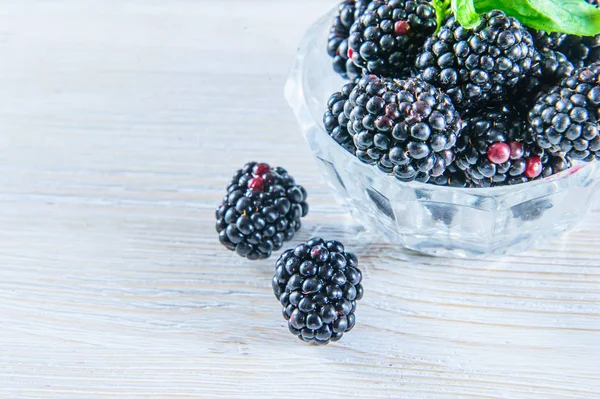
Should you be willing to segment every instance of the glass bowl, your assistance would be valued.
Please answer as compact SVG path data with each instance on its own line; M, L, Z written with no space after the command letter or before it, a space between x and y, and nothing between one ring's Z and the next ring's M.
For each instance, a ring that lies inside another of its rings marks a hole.
M309 28L302 41L285 88L285 95L297 117L305 137L319 165L324 178L331 187L339 203L367 228L381 234L402 247L434 256L471 257L493 254L502 255L533 248L537 242L551 240L569 229L587 213L597 195L600 170L598 163L577 165L568 170L545 179L513 186L486 188L461 188L443 187L417 182L405 183L383 173L374 166L364 164L330 138L324 129L322 120L328 98L342 87L344 81L333 70L326 49L328 31L335 9Z

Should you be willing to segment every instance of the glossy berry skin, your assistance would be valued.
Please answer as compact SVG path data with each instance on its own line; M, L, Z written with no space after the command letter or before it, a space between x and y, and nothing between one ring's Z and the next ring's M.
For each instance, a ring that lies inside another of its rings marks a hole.
M292 239L295 233L301 226L301 219L308 213L307 195L306 191L302 186L296 185L293 177L289 175L285 169L278 167L274 168L264 163L250 162L234 174L221 204L216 211L216 229L219 234L219 239L222 245L241 256L253 260L268 258L273 252L282 248L284 242Z
M376 7L382 1L355 0L344 0L339 5L338 10L333 20L328 39L327 50L328 54L333 60L333 69L345 79L354 80L362 76L362 69L354 64L349 55L348 39L350 34L350 30L355 21L370 7Z
M593 106L598 106L600 102L598 98L597 90L600 85L600 62L598 62L586 67L582 67L575 70L566 77L560 81L559 86L561 88L567 88L586 96Z
M600 64L594 64L588 68L581 68L575 71L572 76L562 80L560 84L544 95L538 100L529 114L528 123L531 134L539 146L554 155L564 157L571 161L577 160L589 162L600 158L600 134L598 123L600 104Z
M281 302L283 316L288 322L289 330L301 340L318 344L327 344L331 341L337 341L354 327L356 302L363 297L362 274L358 267L358 259L354 254L345 251L344 245L337 241L326 241L320 238L312 238L307 242L285 251L276 263L276 270L272 280L272 285L276 298Z
M504 143L506 142L498 142L490 145L487 150L487 156L488 160L494 164L498 165L507 162L511 157L511 147L515 147L521 144L517 142Z
M561 48L565 53L570 62L571 62L577 67L582 67L591 65L593 63L600 61L600 34L592 37L588 37L570 36L565 40L565 44Z
M577 68L585 67L597 62L600 62L600 34L593 36L582 36L568 35L559 48ZM586 0L586 2L598 8L598 0Z
M536 156L532 156L526 160L526 168L523 174L526 178L533 179L539 176L542 172L543 168L541 158Z
M551 176L562 172L572 167L572 163L567 159L559 155L553 155L546 152L542 152L539 149L537 154L542 153L541 159L542 169L541 173L537 178L546 178Z
M354 63L367 71L367 73L390 77L402 78L410 76L415 59L420 52L426 39L433 34L437 27L436 12L432 4L426 0L387 0L377 7L366 11L355 23L352 27L348 41Z
M449 17L438 33L426 41L423 52L417 57L416 66L422 79L431 84L442 89L451 97L454 104L459 111L472 111L488 105L493 102L500 102L507 98L508 94L530 71L536 50L531 35L516 19L506 16L502 11L492 11L482 15L480 24L473 29L465 29L453 17Z
M461 169L457 167L456 163L452 163L441 176L431 177L431 179L427 182L433 184L440 186L444 186L460 188L469 188L474 186L467 178L465 174Z
M535 54L533 64L529 74L517 84L510 102L516 105L517 110L525 120L529 112L539 97L549 91L552 87L557 85L561 80L568 77L573 73L575 69L574 65L570 62L564 54L558 51L545 49Z
M349 120L344 111L344 106L356 84L354 83L348 83L343 86L340 92L337 92L332 95L328 101L327 106L327 110L324 115L323 121L325 129L330 136L341 146L349 152L355 155L356 151L352 136L348 133L348 124Z
M543 152L530 142L526 136L525 125L516 111L508 106L494 107L481 111L478 116L468 118L461 139L457 145L456 165L463 171L471 185L475 187L488 187L509 184L521 183L532 180L540 176L542 170L541 159ZM540 164L534 162L536 158Z
M532 28L527 28L532 37L535 45L536 49L541 50L558 50L564 42L568 35L563 33L558 32L554 32L550 33L542 30L536 30Z
M440 176L452 162L454 157L452 149L462 129L462 122L459 115L455 110L448 96L439 90L417 78L399 80L368 75L362 78L352 92L344 107L344 112L349 121L348 132L353 138L356 149L356 156L364 163L377 165L380 170L403 181L428 181L430 177Z

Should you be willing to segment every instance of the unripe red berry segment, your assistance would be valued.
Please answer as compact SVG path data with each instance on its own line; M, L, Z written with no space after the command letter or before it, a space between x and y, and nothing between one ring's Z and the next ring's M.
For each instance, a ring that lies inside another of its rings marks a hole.
M511 153L511 149L508 144L502 142L498 142L491 145L488 149L487 155L490 162L497 164L501 164L506 162L510 159Z

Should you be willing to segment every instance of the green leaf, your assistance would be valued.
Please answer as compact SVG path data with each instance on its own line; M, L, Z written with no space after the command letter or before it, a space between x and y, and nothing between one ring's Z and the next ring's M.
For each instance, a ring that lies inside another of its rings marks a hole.
M475 7L475 0L452 0L452 10L458 21L463 27L468 28L472 28L476 26L480 23L480 18L478 13Z
M600 33L600 10L582 0L474 0L475 9L479 13L484 13L492 10L498 9L515 18L525 25L535 29L550 32L559 32L582 36L593 36Z
M433 0L433 5L436 11L436 18L437 28L435 33L437 34L441 28L444 20L446 16L451 12L451 0Z

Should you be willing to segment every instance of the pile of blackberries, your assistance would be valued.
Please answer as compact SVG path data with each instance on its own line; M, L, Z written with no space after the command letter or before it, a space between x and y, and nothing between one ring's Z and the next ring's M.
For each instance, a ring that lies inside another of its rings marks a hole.
M331 28L327 49L333 61L335 71L350 81L330 99L324 118L325 129L333 139L363 162L403 181L417 181L464 187L485 187L520 183L548 177L571 167L573 162L590 161L600 158L600 137L598 127L600 99L600 36L582 37L534 30L499 10L482 13L480 23L473 29L464 28L450 12L440 23L433 0L345 0L340 5Z
M437 7L449 1L417 0L344 0L339 6L330 31L327 52L332 57L334 70L349 81L329 99L323 121L325 129L334 141L361 161L405 182L415 181L453 187L486 187L521 183L548 177L572 167L573 162L589 162L600 158L600 36L582 37L533 30L499 10L484 13L475 29L466 29L446 8L442 14ZM337 241L314 238L282 253L276 264L272 287L290 331L304 341L322 345L339 339L354 327L357 302L363 297L362 277L357 257ZM283 168L251 161L234 174L221 204L216 211L216 228L222 245L249 260L265 259L281 249L301 227L301 218L308 214L307 193Z

